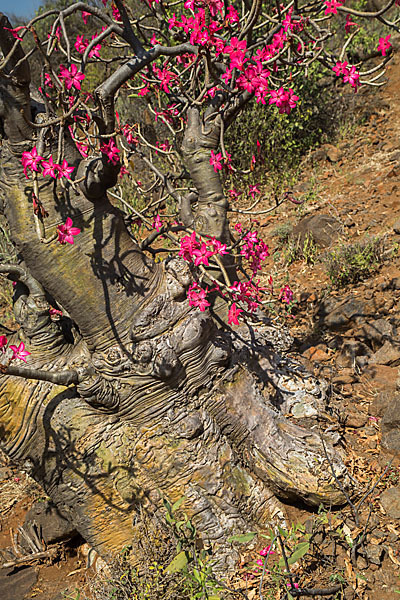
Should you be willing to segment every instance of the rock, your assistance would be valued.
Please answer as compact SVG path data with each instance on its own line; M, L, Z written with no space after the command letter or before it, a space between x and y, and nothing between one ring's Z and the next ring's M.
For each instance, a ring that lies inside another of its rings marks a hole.
M31 526L35 524L40 533L40 537L48 544L72 538L77 534L76 530L71 524L58 510L49 500L35 503L26 515L23 527L28 533Z
M332 145L328 144L326 145L325 146L326 150L326 154L329 161L334 163L339 161L342 157L342 153L340 149Z
M385 340L392 341L396 335L396 331L393 325L387 319L376 319L376 320L364 323L353 332L355 336L362 339L366 342L371 342L378 344Z
M366 556L369 562L371 563L379 566L381 564L384 552L384 548L382 546L378 545L369 545L366 549Z
M358 556L357 561L357 568L361 570L367 569L368 567L368 563L364 557L360 556Z
M1 600L23 600L28 594L33 586L37 582L38 576L35 567L24 567L19 569L13 568L5 569L1 569L0 574L0 582Z
M291 235L292 239L296 240L302 249L306 240L307 236L311 236L314 243L321 248L329 247L337 238L342 229L340 222L335 218L329 215L323 214L318 214L304 217L293 230Z
M383 365L392 365L397 366L400 362L400 348L394 345L390 341L385 341L384 345L376 352L370 357L369 364L374 365L374 364Z
M397 487L389 488L382 493L380 497L380 502L382 506L387 514L391 519L400 519L400 486Z
M369 307L368 303L362 301L351 295L343 301L332 306L332 302L322 302L318 310L318 315L325 326L330 329L335 330L344 329L349 326L352 321L359 324L367 317L371 314L373 309Z
M317 346L312 346L303 352L303 355L308 359L314 362L323 362L329 360L330 356L326 351L328 346L321 344Z
M367 422L368 418L364 413L351 413L347 415L346 414L345 424L346 426L356 428L360 428L364 426Z
M395 233L400 234L400 219L397 219L393 225L393 229Z
M382 431L382 446L391 452L396 453L400 453L400 396L397 394L387 408L383 416L381 425Z
M12 477L12 470L8 467L5 466L0 468L0 482L4 481Z
M387 391L383 391L377 394L371 404L369 408L369 413L373 416L382 417L389 405L394 399L394 392L389 390Z
M398 368L384 365L368 365L366 369L363 372L362 379L373 388L377 390L385 390L383 391L395 390L398 376Z

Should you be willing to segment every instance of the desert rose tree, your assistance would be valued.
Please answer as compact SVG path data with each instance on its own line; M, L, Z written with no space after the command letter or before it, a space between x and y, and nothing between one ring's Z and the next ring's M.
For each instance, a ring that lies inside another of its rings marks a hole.
M351 2L224 2L216 0L128 3L75 3L62 10L45 11L25 26L14 28L5 15L0 18L1 72L1 204L18 257L16 264L0 264L0 272L15 282L14 313L20 328L15 333L0 330L0 438L5 452L28 469L86 540L106 559L133 540L140 515L159 518L163 498L173 502L185 496L183 508L193 519L201 535L216 543L221 563L232 564L236 557L226 542L229 535L266 525L279 498L334 505L343 502L350 482L340 456L323 433L302 428L302 415L315 416L325 400L325 388L286 356L291 337L262 313L260 303L272 293L272 283L264 290L258 278L269 249L255 231L240 225L230 232L228 214L236 190L224 190L222 176L235 168L234 148L225 148L224 133L249 101L258 103L259 109L289 114L297 105L296 84L316 61L354 90L365 83L378 85L391 54L390 30L399 18L398 2L392 1L375 14L354 10ZM363 22L369 18L389 27L387 35L379 37L369 67L351 63L351 47ZM164 138L149 140L141 121L128 122L115 103L134 104L141 95ZM96 89L89 89L94 72L106 74ZM249 203L257 204L257 183L249 191ZM146 171L142 178L131 166L138 161ZM291 289L283 288L280 300L291 301ZM141 211L130 196L141 194ZM40 80L32 85L30 64ZM283 418L292 411L299 420Z

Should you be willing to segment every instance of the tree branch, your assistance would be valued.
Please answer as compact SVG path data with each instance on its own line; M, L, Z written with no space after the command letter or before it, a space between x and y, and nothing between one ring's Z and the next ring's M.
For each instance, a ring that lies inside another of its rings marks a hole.
M58 385L68 386L72 384L78 384L80 380L78 372L74 370L59 371L53 372L44 370L25 367L19 367L11 365L7 367L0 365L0 372L6 375L22 377L21 378L45 381Z

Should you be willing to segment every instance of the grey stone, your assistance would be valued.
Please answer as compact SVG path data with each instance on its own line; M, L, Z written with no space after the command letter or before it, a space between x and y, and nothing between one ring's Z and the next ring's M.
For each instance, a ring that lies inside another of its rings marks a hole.
M35 524L46 544L50 544L72 538L77 533L74 527L59 511L51 501L42 501L35 503L26 515L25 521L23 527L28 533L31 526Z
M351 322L359 323L366 319L369 315L369 309L368 304L358 299L351 295L344 300L333 307L331 302L325 303L326 302L321 303L318 312L322 322L328 328L333 330L342 329L349 327Z
M391 341L396 337L396 331L394 327L388 320L384 319L377 319L367 323L363 323L355 332L356 337L365 339L364 341L376 343L381 343L384 339Z
M383 416L390 403L392 402L395 396L395 392L389 390L385 390L377 394L371 404L369 408L369 412L372 416L381 417Z
M400 234L400 219L397 219L395 223L393 225L393 229L395 233Z
M385 411L382 421L382 446L393 453L400 453L400 399L399 395L396 395Z
M397 366L400 362L400 348L388 341L385 341L384 345L371 356L369 362L370 364L389 365Z
M1 600L23 600L37 581L38 575L34 567L25 567L17 569L15 568L1 569L0 574L0 584Z
M385 511L390 518L395 519L400 519L400 487L394 487L386 490L382 493L380 497L380 501Z
M318 214L304 217L293 230L291 237L297 241L302 248L308 235L311 236L314 243L322 248L329 247L337 238L342 229L340 222L335 218L329 215L323 214Z
M379 566L381 564L384 552L384 548L382 546L378 545L369 545L366 549L366 556L369 562L371 563Z

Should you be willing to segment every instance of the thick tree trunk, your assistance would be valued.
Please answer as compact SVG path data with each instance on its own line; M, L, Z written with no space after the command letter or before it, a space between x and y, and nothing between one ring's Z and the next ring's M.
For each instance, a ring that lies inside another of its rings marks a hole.
M41 144L47 155L54 149L54 137L45 138L30 124L29 73L21 69L2 82L4 140L1 150L0 186L5 214L21 261L20 270L2 266L17 281L14 310L21 327L10 342L24 341L29 352L29 372L0 374L0 440L7 454L29 469L63 513L67 514L83 537L105 558L119 551L135 537L136 521L144 511L153 519L162 511L162 496L173 502L185 495L184 510L193 518L201 535L219 543L221 563L231 565L235 558L226 542L229 534L264 526L269 519L275 495L284 499L301 500L315 506L341 504L349 481L339 455L320 435L282 417L285 413L315 417L325 402L324 387L283 356L290 344L284 331L261 323L256 327L242 326L233 333L223 323L224 306L220 303L204 313L189 307L185 293L192 280L187 263L176 258L156 265L133 244L119 210L110 204L105 190L115 183L116 170L101 158L86 162L79 160L68 136L64 136L64 157L77 167L79 186L63 188L58 180L39 184L40 200L48 213L45 233L33 215L32 196L35 185L22 174L21 153ZM226 241L229 234L226 217L227 206L218 177L210 173L209 150L218 143L218 124L205 131L195 110L190 117L184 144L185 159L198 191L198 208L193 217L197 231ZM68 215L82 231L73 246L62 246L50 238ZM49 319L49 301L66 312L58 324ZM12 38L3 32L0 39L5 54L12 45ZM54 374L46 382L43 371Z

